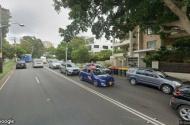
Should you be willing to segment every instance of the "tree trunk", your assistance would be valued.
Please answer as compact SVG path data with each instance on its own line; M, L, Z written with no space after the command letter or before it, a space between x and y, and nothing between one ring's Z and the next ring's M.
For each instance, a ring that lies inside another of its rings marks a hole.
M180 18L179 16L180 20L181 28L183 28L190 36L190 22L187 16L186 15L182 15Z

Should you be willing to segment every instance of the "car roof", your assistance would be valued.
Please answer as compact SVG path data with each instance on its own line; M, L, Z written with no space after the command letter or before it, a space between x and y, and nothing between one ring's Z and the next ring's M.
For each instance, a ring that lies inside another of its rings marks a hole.
M146 67L132 67L129 69L133 69L131 68L136 69L140 69L151 70L155 70L153 71L158 70L160 69Z

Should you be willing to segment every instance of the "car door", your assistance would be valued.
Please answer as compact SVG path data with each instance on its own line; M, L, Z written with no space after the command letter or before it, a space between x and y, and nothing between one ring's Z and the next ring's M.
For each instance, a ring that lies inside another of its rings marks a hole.
M139 83L146 83L145 80L147 76L145 74L145 70L143 69L138 69L136 72L136 76Z
M93 81L93 75L92 70L88 69L88 71L86 75L86 78L88 82L92 83Z
M150 70L146 70L145 73L147 77L145 80L146 83L153 86L159 86L160 82L160 81L158 77L154 71Z
M88 70L87 69L83 69L80 74L81 76L82 74L83 79L86 81L88 81L87 76L88 73L87 72Z
M62 71L62 72L66 73L66 64L63 64Z

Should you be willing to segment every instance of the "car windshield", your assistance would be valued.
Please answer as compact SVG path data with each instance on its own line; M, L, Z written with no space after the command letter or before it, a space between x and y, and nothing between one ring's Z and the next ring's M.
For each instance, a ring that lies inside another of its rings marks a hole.
M93 73L96 75L103 75L108 74L106 72L98 69L94 69L96 70L93 70Z
M164 78L168 76L167 74L162 71L158 70L155 71L160 77Z
M61 63L57 60L53 60L52 63Z
M98 68L102 69L103 67L100 65L96 65L96 68Z
M71 63L66 65L68 66L66 67L77 67L75 64Z

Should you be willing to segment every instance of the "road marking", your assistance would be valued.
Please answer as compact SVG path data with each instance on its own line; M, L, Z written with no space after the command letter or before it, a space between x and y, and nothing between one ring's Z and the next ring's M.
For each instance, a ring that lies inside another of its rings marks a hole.
M4 86L10 78L12 74L10 75L9 76L0 88L0 92ZM12 73L13 73L13 72L12 71Z
M64 76L63 75L56 72L46 67L44 67L48 70L49 70L54 73L64 78L77 85L83 88L92 93L93 93L98 96L112 103L125 110L145 120L146 121L147 121L155 125L165 125L165 124L154 119L138 111L123 104L111 98L96 91L90 88L85 86L80 83L73 80L68 77Z
M37 77L35 77L35 78L37 82L38 84L39 82L39 81Z

